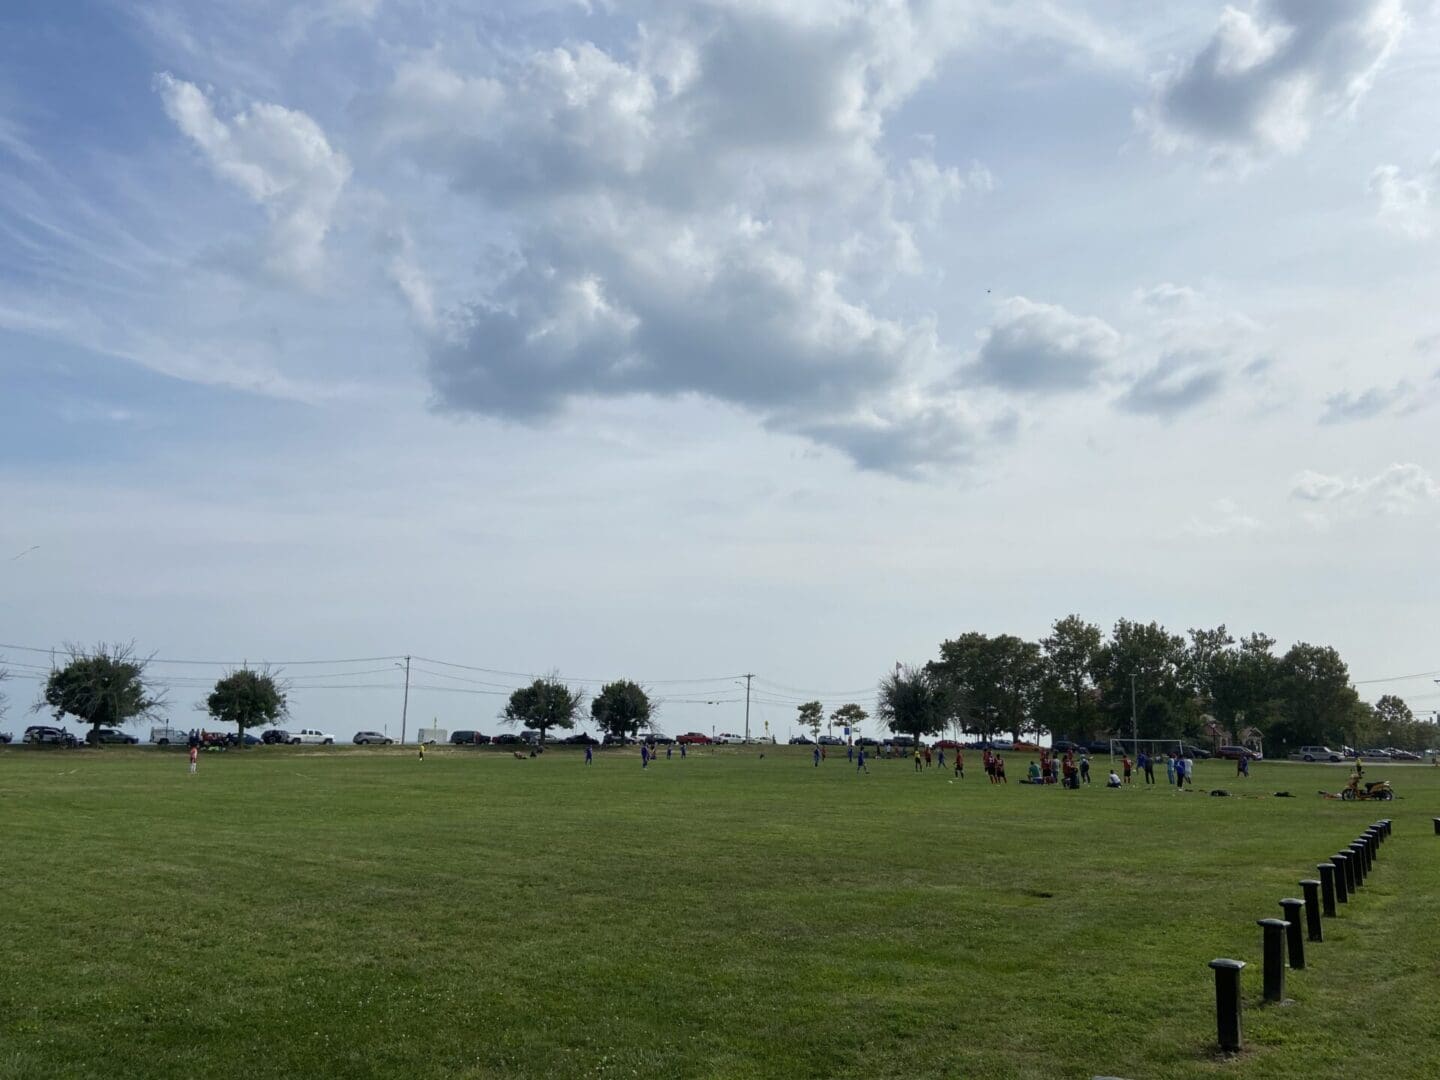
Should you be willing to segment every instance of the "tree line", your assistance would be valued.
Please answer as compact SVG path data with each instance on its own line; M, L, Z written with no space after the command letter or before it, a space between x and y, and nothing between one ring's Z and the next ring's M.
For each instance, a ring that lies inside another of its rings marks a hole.
M1386 694L1373 705L1362 701L1351 684L1348 668L1334 647L1298 642L1278 654L1275 639L1257 631L1238 638L1223 625L1173 633L1157 622L1117 621L1108 634L1076 614L1055 621L1048 635L1035 642L1008 634L965 633L940 644L937 657L921 665L901 666L880 681L878 715L894 730L924 738L951 728L986 739L1005 732L1016 740L1041 733L1078 742L1136 734L1143 739L1178 737L1198 739L1218 730L1234 735L1251 727L1260 732L1272 753L1309 745L1389 746L1419 751L1436 745L1436 724L1417 719L1403 699Z

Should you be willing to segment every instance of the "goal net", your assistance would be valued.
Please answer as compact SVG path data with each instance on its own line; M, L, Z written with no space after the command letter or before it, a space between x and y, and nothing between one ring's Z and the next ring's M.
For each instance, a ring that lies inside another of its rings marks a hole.
M1135 739L1112 738L1110 742L1110 754L1112 758L1117 759L1128 755L1132 761L1138 762L1138 755L1142 753L1163 763L1163 759L1173 753L1178 752L1184 757L1186 746L1194 746L1193 742L1187 743L1181 736L1160 739Z

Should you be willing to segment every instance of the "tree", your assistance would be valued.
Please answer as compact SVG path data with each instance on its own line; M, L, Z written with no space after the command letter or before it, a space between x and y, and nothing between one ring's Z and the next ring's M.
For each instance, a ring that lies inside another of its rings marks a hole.
M1210 672L1210 711L1226 727L1234 731L1244 726L1253 726L1268 732L1282 712L1282 691L1278 658L1272 652L1276 640L1256 631L1241 639L1238 649L1231 649L1217 657Z
M1208 711L1213 709L1215 684L1222 671L1235 640L1224 624L1212 629L1201 629L1193 628L1189 629L1190 643L1184 656L1184 677L1191 691L1198 700L1201 708Z
M69 659L65 666L51 671L40 702L35 705L36 711L49 707L57 722L67 714L92 727L87 741L98 744L98 731L101 726L120 727L140 718L153 717L165 702L163 693L155 691L147 682L146 671L148 661L134 657L133 644L102 644L87 652L73 645L67 647Z
M965 726L987 737L997 731L1008 730L1018 739L1033 726L1042 694L1045 670L1039 645L1008 634L992 636L971 632L941 644L939 660L931 662L927 668L946 690L947 701L955 706Z
M592 718L604 733L620 738L632 737L642 728L650 725L654 706L646 690L635 682L623 679L605 684L598 695L592 699L590 710Z
M818 739L820 728L824 720L824 709L822 703L817 700L799 705L797 709L797 721L802 728L810 728L812 732L812 737Z
M868 719L869 715L861 706L855 703L847 703L834 710L831 715L832 724L842 725L842 729L848 726L852 737L858 735L861 725Z
M576 718L583 700L583 692L569 689L556 675L535 679L530 686L517 689L512 694L503 713L503 721L512 726L517 725L538 730L542 746L550 728L570 729L574 727Z
M942 731L952 712L952 700L944 681L927 668L904 666L885 676L880 682L877 709L878 717L895 732L910 735L918 741L927 735Z
M236 724L238 737L237 745L243 748L245 732L249 728L271 725L288 715L287 695L276 675L267 669L257 670L243 668L228 673L218 680L205 702L205 708L211 718L219 724Z
M1110 641L1099 651L1094 676L1100 695L1100 707L1105 712L1111 732L1126 734L1131 732L1132 702L1136 712L1140 738L1166 737L1182 733L1177 727L1198 727L1199 715L1182 679L1186 651L1184 638L1170 633L1155 621L1147 625L1120 618L1113 628ZM1132 700L1132 675L1135 680Z
M1279 661L1279 673L1284 708L1266 734L1278 740L1282 750L1302 745L1342 741L1354 722L1358 697L1350 685L1348 668L1334 648L1301 642L1295 644Z
M1076 740L1087 739L1093 732L1096 717L1093 674L1104 639L1100 628L1083 620L1079 615L1072 614L1053 623L1051 634L1041 641L1049 678L1058 686L1066 697L1070 738ZM1051 717L1049 726L1054 727L1058 716Z

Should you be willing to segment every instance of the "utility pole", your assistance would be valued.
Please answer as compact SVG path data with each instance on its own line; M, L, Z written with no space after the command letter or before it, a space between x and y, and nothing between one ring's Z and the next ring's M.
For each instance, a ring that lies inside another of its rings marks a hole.
M1132 753L1134 756L1133 760L1138 760L1138 714L1136 704L1136 676L1132 673L1130 678L1132 693L1132 740L1133 746Z
M404 746L406 739L406 726L408 715L408 693L410 677L410 672L411 656L407 655L405 658L405 682L404 697L402 707L402 731L400 743Z
M751 681L755 676L752 674L745 674L746 684L745 728L745 740L747 744L750 742L750 703Z

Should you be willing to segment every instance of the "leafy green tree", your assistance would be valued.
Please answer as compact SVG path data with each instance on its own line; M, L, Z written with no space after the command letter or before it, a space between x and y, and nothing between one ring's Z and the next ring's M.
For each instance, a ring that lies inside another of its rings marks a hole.
M542 746L547 734L552 728L569 729L574 727L583 699L583 692L572 690L561 681L558 676L553 675L534 680L531 685L517 689L512 694L501 717L504 723L538 730Z
M1224 624L1212 629L1190 628L1189 633L1190 641L1185 653L1183 664L1183 678L1191 693L1198 699L1199 707L1207 711L1213 710L1215 684L1227 661L1231 647L1236 643Z
M831 717L832 724L839 725L843 728L848 727L852 736L859 736L861 725L870 717L865 709L856 703L846 703L832 712Z
M245 732L250 728L270 725L288 716L287 693L275 674L267 669L257 670L242 667L225 675L218 680L205 702L205 709L214 721L221 724L233 724L237 727L238 745L243 748Z
M1335 649L1301 642L1292 646L1280 660L1279 671L1284 709L1266 732L1267 737L1277 740L1282 751L1302 745L1341 741L1352 723L1358 697L1351 687L1348 668Z
M1229 731L1253 725L1267 734L1283 711L1280 659L1273 654L1275 639L1257 631L1241 639L1237 648L1230 649L1216 657L1210 672L1210 711Z
M605 733L619 738L632 737L642 728L650 725L655 706L646 690L635 682L622 679L605 684L591 702L590 713L597 726Z
M972 632L942 643L939 659L926 666L946 690L947 698L960 715L964 726L987 737L999 731L1009 731L1019 740L1021 734L1034 728L1044 688L1045 669L1039 644L1008 634L990 636Z
M1073 614L1055 622L1049 635L1041 641L1049 681L1054 684L1045 688L1041 698L1047 703L1047 727L1057 731L1063 719L1072 740L1085 740L1095 733L1096 715L1093 675L1104 638L1099 627L1084 620L1078 615ZM1058 706L1061 694L1067 708L1063 714Z
M809 728L812 733L812 738L818 738L820 729L824 720L824 709L822 703L817 700L799 705L797 709L797 721L801 728Z
M88 652L74 645L67 647L69 659L65 665L50 672L42 697L35 710L50 708L57 722L66 714L92 727L87 740L97 744L99 727L120 727L142 718L153 717L165 702L164 695L151 687L146 676L147 660L135 658L132 644L100 645Z
M910 735L918 740L943 730L952 713L952 701L944 681L926 668L904 666L885 676L880 682L877 709L878 717L895 732Z
M1094 677L1100 693L1100 706L1106 716L1109 729L1123 737L1131 732L1132 698L1132 675L1134 679L1134 698L1138 713L1146 721L1139 728L1140 738L1153 738L1174 735L1180 722L1198 724L1198 715L1182 678L1186 646L1184 638L1170 633L1156 622L1145 624L1122 619L1115 624L1110 638L1097 655Z

